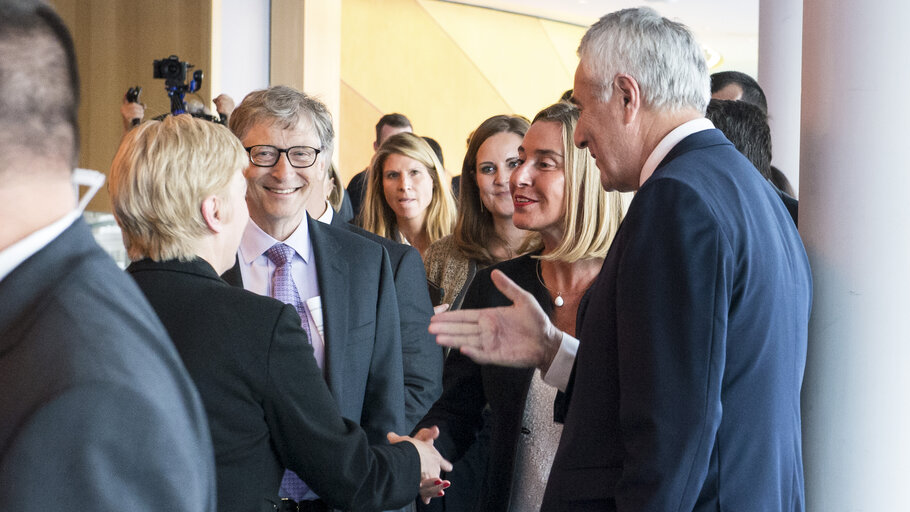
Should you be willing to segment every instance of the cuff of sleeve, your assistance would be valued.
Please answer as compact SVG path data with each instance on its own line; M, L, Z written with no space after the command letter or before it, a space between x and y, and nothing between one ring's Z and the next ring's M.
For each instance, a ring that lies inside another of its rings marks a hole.
M542 376L544 382L559 389L561 391L565 393L574 363L579 343L577 339L563 332L562 339L558 350L546 374Z

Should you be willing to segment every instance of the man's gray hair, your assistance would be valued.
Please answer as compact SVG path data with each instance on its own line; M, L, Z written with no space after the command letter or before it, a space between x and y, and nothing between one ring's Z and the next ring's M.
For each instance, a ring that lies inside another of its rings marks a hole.
M650 8L625 9L605 15L585 33L578 50L581 63L601 86L603 99L609 99L612 93L612 82L616 75L622 73L630 75L637 81L642 92L643 105L660 110L677 110L693 107L704 114L710 97L710 80L703 50L685 25L666 19Z
M267 89L254 91L247 95L230 116L229 128L241 140L253 126L262 123L276 123L284 129L293 129L299 122L302 116L311 121L322 146L321 150L326 162L330 162L334 147L334 131L331 114L325 104L315 98L288 86L274 86Z

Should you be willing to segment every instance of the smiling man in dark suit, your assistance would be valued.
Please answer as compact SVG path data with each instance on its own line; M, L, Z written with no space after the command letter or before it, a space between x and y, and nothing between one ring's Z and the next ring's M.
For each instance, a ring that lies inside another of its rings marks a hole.
M330 113L322 103L290 87L278 86L249 94L232 114L230 128L248 151L249 161L245 172L250 219L241 241L236 267L224 275L227 281L263 295L280 296L275 274L281 266L267 255L273 247L290 247L290 275L297 295L278 297L298 308L304 329L309 331L316 359L343 415L361 425L372 443L384 442L386 431L405 432L405 395L399 315L393 277L386 251L381 246L362 237L316 221L306 213L310 201L325 202L326 176L335 138ZM318 502L318 496L290 471L282 482L282 496L301 501Z
M202 402L162 325L140 291L97 244L76 206L72 171L78 155L78 124L79 83L72 39L59 17L45 3L0 0L0 189L0 511L74 510L151 512L164 510L215 511L215 480L212 445Z
M704 116L709 96L709 80L703 52L687 28L643 7L608 14L589 29L580 44L573 99L581 111L574 142L595 156L605 190L637 191L585 304L580 309L579 342L554 327L532 297L498 272L492 275L499 289L515 303L512 307L445 313L434 317L431 327L441 344L455 346L478 361L541 367L547 381L567 390L569 397L562 437L550 475L542 510L701 511L798 511L804 508L800 415L800 393L806 354L812 283L807 257L798 234L775 190Z

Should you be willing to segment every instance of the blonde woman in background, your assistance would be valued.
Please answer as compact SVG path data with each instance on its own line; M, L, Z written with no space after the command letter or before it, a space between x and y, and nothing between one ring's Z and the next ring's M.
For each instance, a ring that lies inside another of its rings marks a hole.
M459 202L458 218L453 234L441 239L430 246L424 259L428 280L443 290L442 302L454 309L459 308L467 288L477 271L495 263L516 257L518 249L528 232L514 226L512 219L514 210L509 188L509 178L519 162L518 149L529 126L527 119L519 116L498 115L486 119L471 135L462 168Z
M443 186L441 178L442 166L427 142L413 133L405 132L394 135L383 142L373 159L369 173L366 196L362 214L362 226L367 230L387 238L414 246L422 256L432 243L451 233L456 215L454 201L447 188Z
M504 306L512 303L496 289L490 277L493 269L501 270L518 285L533 294L555 325L565 332L574 334L579 304L596 277L623 215L623 201L619 193L603 191L595 163L588 151L574 146L573 137L579 113L570 103L558 103L538 113L526 134L519 149L520 166L511 173L510 186L514 207L513 222L518 227L536 233L523 248L531 253L492 266L479 272L470 286L463 305L464 309ZM489 406L491 430L488 461L483 485L472 510L491 512L539 510L548 474L563 427L553 421L553 404L558 390L544 383L538 369L479 365L457 351L452 351L444 363L444 393L417 426L427 428L437 424L442 434L433 444L450 460L456 463L471 446L483 422L483 411Z

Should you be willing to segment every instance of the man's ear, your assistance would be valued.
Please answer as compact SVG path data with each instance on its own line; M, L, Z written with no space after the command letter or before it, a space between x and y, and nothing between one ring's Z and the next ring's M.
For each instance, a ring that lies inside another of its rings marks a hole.
M224 206L220 198L215 195L211 195L204 200L201 206L201 212L207 227L214 233L220 233L223 229L225 219Z
M623 107L624 111L623 118L626 123L633 121L641 107L641 91L639 85L635 79L629 75L625 74L618 74L614 79L615 86L623 100Z
M377 140L373 142L374 153L377 151L380 145Z

